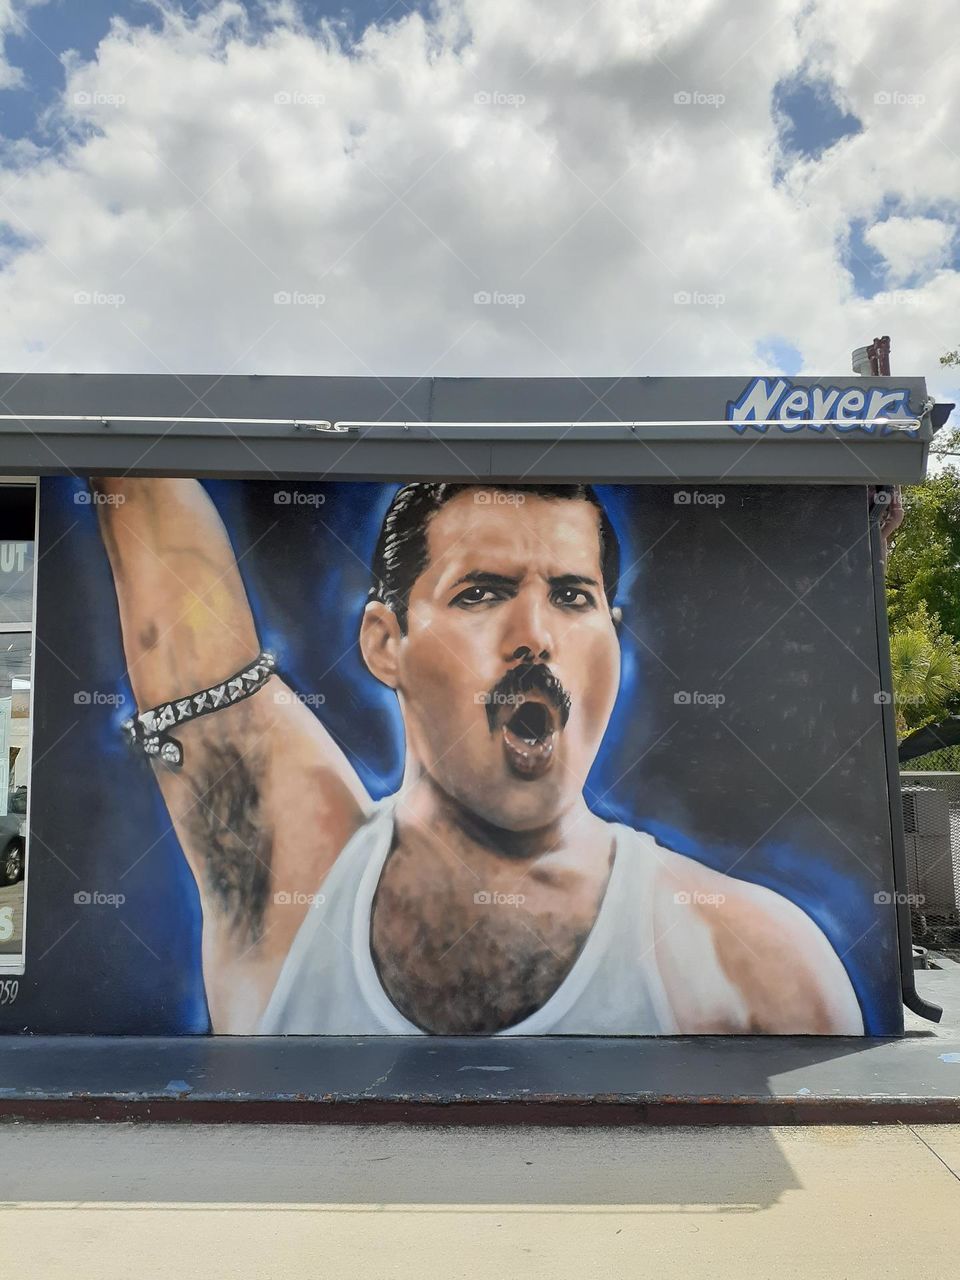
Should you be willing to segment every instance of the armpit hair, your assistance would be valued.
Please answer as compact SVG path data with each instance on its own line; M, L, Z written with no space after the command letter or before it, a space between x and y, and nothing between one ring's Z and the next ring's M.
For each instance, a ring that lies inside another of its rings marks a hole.
M253 944L263 936L263 920L271 885L272 834L266 827L259 780L252 754L243 752L235 742L205 742L195 773L196 801L187 818L192 840L204 855L204 876L207 888L240 940Z

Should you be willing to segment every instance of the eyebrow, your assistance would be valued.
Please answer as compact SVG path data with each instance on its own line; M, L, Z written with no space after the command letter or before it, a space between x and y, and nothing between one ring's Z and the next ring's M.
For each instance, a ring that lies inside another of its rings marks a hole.
M451 585L451 589L464 583L470 583L489 586L518 586L520 578L478 570L471 570L459 578Z
M451 589L465 583L469 583L489 586L516 587L520 581L518 577L477 570L472 570L461 576L451 585ZM598 589L599 583L592 577L576 574L551 576L548 580L550 587L555 589L576 586L590 586Z
M599 587L598 583L595 579L588 576L573 574L568 574L548 578L549 584L552 588L561 588L575 586L591 586L595 588Z

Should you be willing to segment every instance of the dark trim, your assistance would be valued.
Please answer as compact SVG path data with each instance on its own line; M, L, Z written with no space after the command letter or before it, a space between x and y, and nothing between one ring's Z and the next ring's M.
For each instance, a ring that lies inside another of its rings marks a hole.
M722 426L710 428L663 424L638 428L579 425L560 429L526 425L510 429L487 423L475 427L365 427L348 436L324 436L295 426L261 427L122 424L32 423L27 430L12 431L9 423L0 423L0 446L6 475L160 475L287 480L463 480L580 482L587 476L595 483L784 484L919 483L925 474L927 443L900 438L767 435L739 436Z
M903 764L942 749L960 745L960 716L955 715L939 722L931 722L912 732L899 744L898 753L899 763Z
M931 420L932 428L934 433L938 432L946 423L955 407L955 403L945 402L934 404L931 410Z
M235 1124L401 1124L451 1126L530 1125L564 1127L671 1125L701 1127L723 1126L914 1124L960 1124L960 1097L925 1098L921 1097L875 1098L867 1095L843 1098L768 1097L718 1098L662 1098L641 1102L578 1098L552 1100L533 1097L525 1101L458 1101L447 1103L428 1101L251 1100L228 1098L187 1101L164 1099L143 1100L91 1096L55 1099L0 1099L0 1122L103 1122Z

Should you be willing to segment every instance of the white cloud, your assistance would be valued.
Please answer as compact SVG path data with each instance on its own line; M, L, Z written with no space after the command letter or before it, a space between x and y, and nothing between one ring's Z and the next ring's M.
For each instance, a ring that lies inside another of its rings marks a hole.
M288 0L274 7L287 21L267 32L251 29L244 6L224 0L191 22L169 15L162 33L116 24L91 63L71 63L60 121L76 131L68 148L0 176L0 212L31 245L14 253L0 279L0 351L6 368L340 373L539 374L755 372L760 348L773 333L797 345L809 371L844 372L851 348L890 331L897 372L935 374L937 355L957 342L958 274L943 270L904 299L858 300L839 261L851 218L875 219L886 198L906 202L902 221L914 224L910 203L952 199L960 189L954 77L928 59L938 40L931 19L879 0L853 18L839 0L777 0L762 8L741 0L610 0L585 8L582 0L442 0L433 21L416 14L366 32L356 50L343 51L331 27L306 29ZM770 95L776 82L804 64L830 80L866 129L776 182L777 142ZM919 247L922 231L898 235L890 217L878 245L896 272ZM875 92L923 82L928 104L874 103ZM857 55L864 43L886 79L871 77ZM77 292L113 300L76 304ZM683 292L712 300L676 303ZM482 292L509 299L476 304Z
M921 217L907 218L894 216L867 229L864 239L885 259L891 284L900 284L920 274L926 274L940 267L947 261L954 233L953 228L941 220Z

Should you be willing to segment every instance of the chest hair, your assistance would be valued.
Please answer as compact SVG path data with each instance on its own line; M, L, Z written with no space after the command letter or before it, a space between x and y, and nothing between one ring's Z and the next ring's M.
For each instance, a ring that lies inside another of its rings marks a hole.
M428 876L403 849L394 849L386 862L374 901L371 925L371 948L384 988L399 1011L423 1030L438 1034L488 1034L510 1027L541 1008L566 978L587 940L606 889L609 867L591 891L565 892L514 869L504 881L503 892L524 895L520 904L475 901L479 882L468 868L444 862L432 866Z

